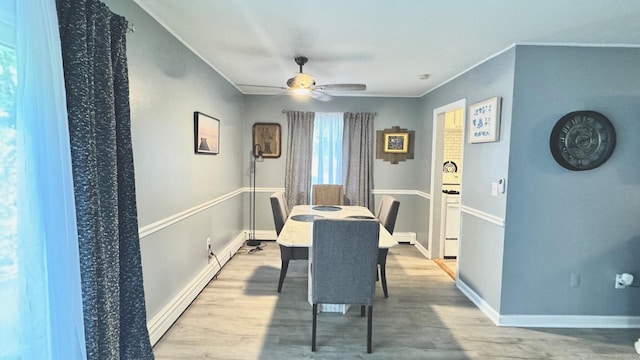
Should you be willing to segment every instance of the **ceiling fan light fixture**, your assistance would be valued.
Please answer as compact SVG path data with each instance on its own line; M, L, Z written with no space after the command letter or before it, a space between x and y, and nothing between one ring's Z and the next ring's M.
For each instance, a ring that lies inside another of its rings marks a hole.
M303 72L303 65L309 60L305 57L295 57L295 61L299 66L299 73L297 73L286 81L286 87L282 86L254 85L248 85L236 84L236 86L242 86L264 88L269 88L287 90L288 94L303 98L309 97L321 101L328 101L333 97L327 92L348 91L366 91L366 84L350 83L327 84L321 85L316 85L316 82L312 76Z
M312 76L309 75L305 73L298 73L292 78L287 81L287 85L290 87L295 89L300 88L304 88L308 89L315 85L315 81Z
M297 95L308 95L310 92L310 88L300 87L298 88L293 89L293 93Z

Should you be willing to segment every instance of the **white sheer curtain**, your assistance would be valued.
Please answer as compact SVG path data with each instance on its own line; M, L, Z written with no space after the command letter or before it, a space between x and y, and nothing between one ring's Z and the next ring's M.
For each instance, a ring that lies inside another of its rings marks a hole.
M316 112L314 121L312 175L312 184L342 184L343 179L342 172L342 149L343 127L343 113L339 112L325 113Z
M14 42L1 44L7 49L13 48L17 64L13 84L18 86L15 92L3 91L0 96L13 95L14 99L0 101L0 124L3 138L11 135L13 118L13 140L3 144L14 149L3 149L3 166L0 172L2 191L14 195L14 201L0 202L0 231L9 235L0 237L0 296L2 303L0 310L0 359L86 359L79 266L78 244L72 179L67 116L58 25L55 0L9 0L0 2L3 26L15 25ZM7 90L12 84L2 83L2 88ZM0 77L4 83L8 78Z

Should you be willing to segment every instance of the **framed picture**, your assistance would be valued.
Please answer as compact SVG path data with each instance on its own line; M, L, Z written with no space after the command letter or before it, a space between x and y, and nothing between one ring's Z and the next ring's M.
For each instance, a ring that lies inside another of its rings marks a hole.
M409 132L402 132L400 133L384 133L384 146L383 151L386 153L409 153Z
M279 123L255 123L252 130L253 146L254 156L258 157L258 152L261 151L264 158L279 158L281 154L281 128Z
M196 154L208 154L215 155L219 153L219 137L220 121L217 119L200 112L195 111L194 114L194 145Z
M500 113L501 99L500 97L495 97L484 101L471 105L469 109L468 122L468 142L473 143L494 142L499 140Z

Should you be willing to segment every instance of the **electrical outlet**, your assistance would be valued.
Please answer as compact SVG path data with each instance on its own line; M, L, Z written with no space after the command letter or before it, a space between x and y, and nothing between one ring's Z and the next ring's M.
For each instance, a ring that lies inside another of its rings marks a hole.
M617 289L628 288L626 287L632 286L634 278L631 274L627 273L624 273L620 274L616 274L615 287Z
M207 253L209 253L211 249L211 239L212 238L208 237L206 239L206 247Z

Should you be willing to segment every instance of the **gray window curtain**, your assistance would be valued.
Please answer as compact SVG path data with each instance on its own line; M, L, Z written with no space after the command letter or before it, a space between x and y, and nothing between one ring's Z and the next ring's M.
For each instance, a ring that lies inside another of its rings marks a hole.
M71 148L72 167L76 204L86 344L88 359L154 359L147 329L138 229L131 134L128 74L126 58L126 34L128 23L123 17L114 14L99 0L56 0L62 48Z
M373 212L374 205L372 192L373 186L373 153L375 144L373 132L373 121L376 113L353 113L345 112L344 116L343 139L343 183L346 201L346 205L354 205L367 207Z
M296 205L309 204L310 196L313 140L313 131L315 112L287 111L288 130L287 153L285 181L285 194L288 206L292 207Z

